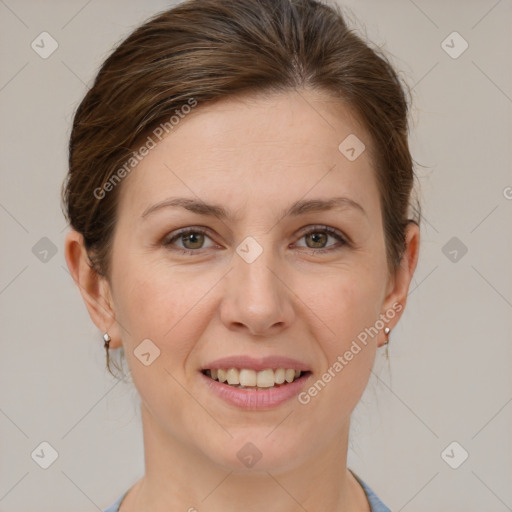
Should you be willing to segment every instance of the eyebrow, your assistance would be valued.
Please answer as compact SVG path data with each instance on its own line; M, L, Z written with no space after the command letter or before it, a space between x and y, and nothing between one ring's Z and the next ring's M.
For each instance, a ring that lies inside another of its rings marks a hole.
M145 218L149 215L164 208L171 208L180 207L200 215L211 216L215 217L221 220L225 220L235 217L232 213L223 206L216 204L208 204L202 201L189 198L174 197L159 202L149 207L142 213L141 218ZM281 211L281 217L292 216L298 216L307 213L325 211L336 209L352 209L362 214L367 217L367 213L361 205L350 198L344 197L334 197L327 199L319 199L299 200L294 203L287 209Z

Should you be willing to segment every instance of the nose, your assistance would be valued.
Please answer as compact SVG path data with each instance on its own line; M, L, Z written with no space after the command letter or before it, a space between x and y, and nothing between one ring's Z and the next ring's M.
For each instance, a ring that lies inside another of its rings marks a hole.
M228 329L232 330L245 331L253 335L274 335L291 325L295 314L292 300L293 294L286 282L286 278L281 265L272 255L270 250L264 250L256 260L249 263L236 253L233 257L232 264L232 269L226 276L225 292L220 307L221 320Z

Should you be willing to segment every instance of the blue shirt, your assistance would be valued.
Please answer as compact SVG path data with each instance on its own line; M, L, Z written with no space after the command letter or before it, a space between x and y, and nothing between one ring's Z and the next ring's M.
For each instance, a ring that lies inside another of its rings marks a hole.
M372 491L368 485L364 482L351 470L350 470L356 479L360 484L365 492L365 493L370 504L371 512L391 512L389 508L380 501L376 494ZM127 491L117 499L113 504L102 512L118 512L120 504L128 492Z

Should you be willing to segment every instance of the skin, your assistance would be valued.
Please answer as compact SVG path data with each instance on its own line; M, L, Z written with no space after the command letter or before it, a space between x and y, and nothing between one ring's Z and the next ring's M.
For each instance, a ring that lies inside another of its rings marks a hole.
M275 354L294 357L308 364L313 374L308 385L314 383L349 347L358 334L398 303L403 307L386 325L392 329L401 317L418 257L419 228L411 222L406 231L407 249L397 272L388 272L379 196L373 168L369 136L346 106L317 91L301 90L267 96L238 97L195 108L122 182L118 222L114 236L110 279L102 279L88 266L82 236L72 230L66 237L66 261L93 320L102 332L109 331L112 349L123 345L133 380L140 395L144 436L146 475L129 490L120 512L178 510L239 511L371 511L364 492L346 467L350 415L367 385L377 348L386 342L383 329L306 405L295 398L269 411L245 411L222 401L208 390L197 372L205 363L227 355L244 354L257 357ZM177 208L163 208L141 219L143 211L170 196L191 198L228 207L234 217L223 220ZM281 212L299 199L327 198L345 196L360 204L366 213L350 208L305 213L295 217L283 217ZM368 148L352 163L337 148L349 134L356 134ZM160 356L147 367L134 356L133 350L147 337L160 349ZM166 236L188 226L209 228L204 241L176 238L171 246L164 246ZM264 252L249 264L234 251L247 236L255 238ZM253 443L263 455L255 466L246 469L236 454L247 442ZM331 226L351 241L346 245L316 226ZM180 254L179 249L195 250L194 254ZM332 249L322 254L313 248Z

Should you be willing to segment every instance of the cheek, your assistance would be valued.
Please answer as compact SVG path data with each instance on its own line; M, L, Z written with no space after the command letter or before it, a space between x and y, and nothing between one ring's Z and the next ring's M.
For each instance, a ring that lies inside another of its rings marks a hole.
M129 334L125 332L123 338L133 348L144 339L149 338L162 349L171 347L174 355L192 343L204 327L203 323L207 317L205 313L206 297L218 279L210 275L192 277L185 269L178 267L174 268L162 262L145 262L142 256L126 259L119 267L118 283L116 301L119 305L116 309L116 314L121 324L126 327Z
M322 292L309 297L316 304L312 308L327 328L321 328L324 334L320 343L324 356L324 371L330 371L324 379L334 384L329 386L332 400L339 400L339 394L345 396L345 406L349 409L354 406L365 388L374 362L378 332L374 326L379 317L380 305L380 284L377 276L366 271L348 271L335 272L327 281Z
M332 348L342 348L353 339L357 337L364 329L373 325L378 318L380 291L377 277L366 272L347 271L336 272L325 279L325 286L317 293L310 296L311 302L316 304L315 309L320 317L328 328L331 341Z
M322 368L303 396L304 403L309 401L319 421L332 422L332 415L335 410L337 421L333 422L333 429L339 428L338 420L343 423L360 399L368 382L374 362L376 350L376 332L371 330L379 316L379 294L375 276L365 276L365 273L342 271L332 275L330 279L326 279L322 293L309 294L306 302L321 320L320 329L316 334L323 333L317 340L323 353L323 361Z

